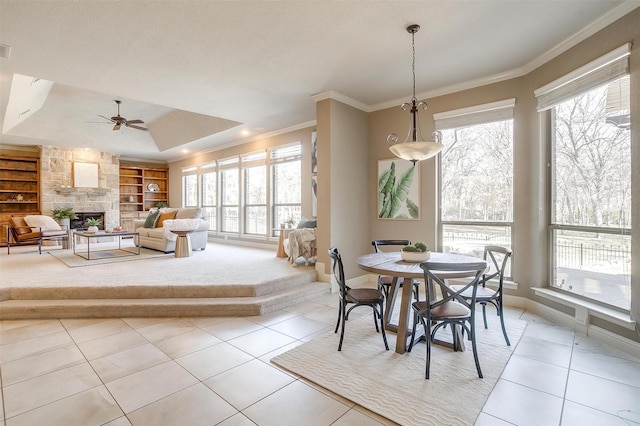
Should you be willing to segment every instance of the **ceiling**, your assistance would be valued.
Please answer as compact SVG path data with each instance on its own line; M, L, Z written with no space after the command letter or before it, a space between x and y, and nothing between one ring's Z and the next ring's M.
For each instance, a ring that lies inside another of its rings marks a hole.
M124 158L172 161L202 152L242 143L287 129L314 124L316 95L330 95L367 111L398 105L411 97L411 37L404 29L415 22L423 27L416 35L416 88L419 100L527 73L637 7L640 0L375 1L361 0L329 1L240 1L13 1L0 3L0 43L11 47L10 59L0 59L0 144L88 147L119 154ZM102 118L116 115L115 99L123 100L119 111L124 118L144 120L147 132L125 127L113 132L113 124Z

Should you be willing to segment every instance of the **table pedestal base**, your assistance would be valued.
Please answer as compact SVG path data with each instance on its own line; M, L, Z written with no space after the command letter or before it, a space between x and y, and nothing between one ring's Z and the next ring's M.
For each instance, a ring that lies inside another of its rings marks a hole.
M180 258L185 257L189 257L193 256L192 250L192 246L190 238L188 234L179 234L176 240L175 253L175 257Z

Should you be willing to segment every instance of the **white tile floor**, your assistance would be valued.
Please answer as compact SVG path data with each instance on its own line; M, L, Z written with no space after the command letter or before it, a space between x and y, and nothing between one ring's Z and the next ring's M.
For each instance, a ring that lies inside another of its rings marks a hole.
M336 319L337 296L329 295L266 316L239 318L133 318L90 320L42 320L0 321L0 375L2 382L2 404L0 408L0 426L175 425L359 425L392 424L387 420L321 388L285 373L268 362L272 357L332 329ZM588 338L517 309L508 309L508 315L529 321L528 327L475 425L640 425L640 360L606 347Z

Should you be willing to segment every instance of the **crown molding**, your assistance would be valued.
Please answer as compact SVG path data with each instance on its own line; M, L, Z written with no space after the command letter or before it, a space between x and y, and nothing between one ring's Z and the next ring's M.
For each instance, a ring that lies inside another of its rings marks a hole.
M328 91L317 94L311 96L311 99L316 102L328 99L332 99L336 100L353 107L361 110L365 112L372 112L371 106L356 100L336 91L330 90Z
M523 68L526 74L541 66L580 43L604 28L626 15L640 6L640 1L636 0L628 0L617 7L611 10L579 31L528 63Z
M602 16L574 34L523 66L506 71L468 81L430 90L416 95L417 99L428 99L475 88L523 76L529 73L540 66L548 62L629 13L640 6L640 0L627 0L620 5ZM372 105L367 108L371 111L375 111L398 106L407 101L404 97Z

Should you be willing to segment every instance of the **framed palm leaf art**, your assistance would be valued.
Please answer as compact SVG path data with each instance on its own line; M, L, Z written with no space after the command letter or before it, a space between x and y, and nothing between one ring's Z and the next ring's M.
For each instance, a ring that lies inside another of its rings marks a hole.
M420 180L419 173L419 168L410 162L398 159L390 159L388 160L378 160L378 219L384 219L407 220L418 220L420 217L419 184Z

